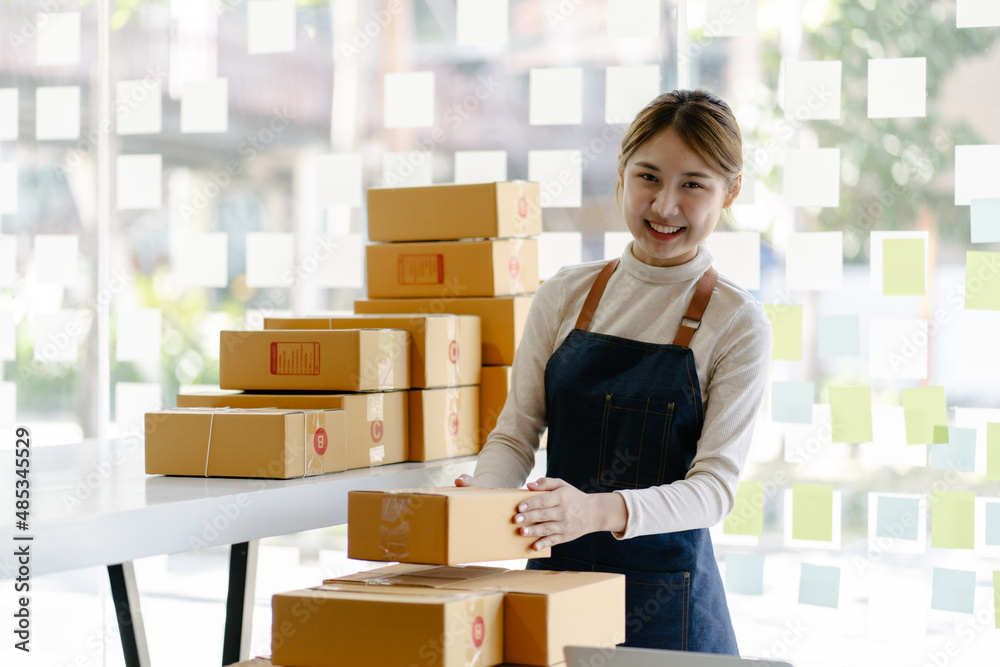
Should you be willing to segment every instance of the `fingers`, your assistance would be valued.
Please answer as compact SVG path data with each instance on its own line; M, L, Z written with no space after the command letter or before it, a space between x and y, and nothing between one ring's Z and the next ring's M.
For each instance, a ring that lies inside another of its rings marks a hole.
M455 485L461 487L474 487L472 486L480 487L484 486L478 479L467 474L463 474L455 479Z
M528 488L533 491L551 491L566 486L570 486L563 479L543 477L535 481L527 484Z

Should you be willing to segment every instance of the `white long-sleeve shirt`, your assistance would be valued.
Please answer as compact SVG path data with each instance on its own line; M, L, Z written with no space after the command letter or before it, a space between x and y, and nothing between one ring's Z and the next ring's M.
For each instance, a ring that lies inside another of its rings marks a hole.
M765 389L772 342L770 323L761 304L745 290L721 275L691 344L706 416L692 465L684 480L644 489L615 491L623 496L629 514L626 529L615 536L624 538L713 526L732 510L737 484L751 444L754 423ZM544 370L547 362L574 327L584 301L605 260L562 268L557 274L543 283L535 295L513 365L510 392L495 427L478 458L475 476L486 485L498 487L520 487L532 469L540 435L546 427ZM589 331L652 343L671 344L692 297L698 280L712 263L712 256L702 243L695 258L681 266L653 267L633 257L630 242L617 269L611 277L590 324Z

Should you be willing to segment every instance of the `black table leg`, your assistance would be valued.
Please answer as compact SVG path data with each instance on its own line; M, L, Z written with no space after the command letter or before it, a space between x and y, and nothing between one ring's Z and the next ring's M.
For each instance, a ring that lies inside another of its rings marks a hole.
M108 565L109 578L115 607L126 667L149 667L150 661L141 614L133 566L130 561L122 564Z
M248 658L250 643L257 561L258 540L233 545L231 549L229 581L223 649L223 665L229 665Z

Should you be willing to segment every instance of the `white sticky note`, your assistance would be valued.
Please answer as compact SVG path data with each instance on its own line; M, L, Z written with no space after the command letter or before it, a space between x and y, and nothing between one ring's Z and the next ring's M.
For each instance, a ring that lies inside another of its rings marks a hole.
M151 78L140 80L124 80L117 82L115 109L117 134L122 135L154 134L162 131L162 101L163 87L162 82Z
M17 213L18 207L18 171L16 162L0 162L0 214L13 214Z
M892 578L892 570L877 572L869 570L866 574L866 582L868 586L868 639L898 642L908 641L919 642L921 646L926 633L928 608L931 596L928 582L919 578L907 579Z
M627 124L659 93L661 76L658 64L649 66L621 67L607 67L605 79L605 122L611 124Z
M490 150L488 151L456 151L454 155L454 183L459 184L502 182L507 180L507 152L503 150Z
M428 152L412 151L408 152L383 152L383 187L411 187L428 186L432 184L433 169L433 154Z
M117 160L116 172L117 178L116 191L117 209L122 210L145 210L160 209L162 202L162 156L158 154L136 154L134 155L118 155Z
M793 232L788 234L786 262L786 290L839 290L842 286L843 264L843 232Z
M956 23L958 28L974 28L1000 26L1000 5L994 0L957 0L956 15Z
M35 341L33 359L37 362L76 362L78 355L78 349L87 332L86 324L81 321L80 314L75 310L68 310L64 309L51 313L36 313L34 322L35 328Z
M991 145L959 145L955 147L955 205L970 205L973 199L993 199L1000 198L1000 180L995 175L995 169L1000 159L1000 144Z
M802 121L840 118L842 66L841 61L784 61L784 109L786 118Z
M39 234L35 236L34 249L34 264L37 281L41 283L53 283L65 286L76 286L79 279L78 271L79 257L79 237L74 234L63 234L55 235Z
M293 53L296 47L296 17L294 0L249 0L247 8L248 54Z
M405 128L430 127L434 125L435 103L435 74L431 71L426 72L390 73L384 74L384 128Z
M704 34L708 37L748 36L758 34L757 15L757 0L705 0L705 15Z
M928 371L928 323L927 319L899 318L874 318L870 320L869 341L869 371L872 378L920 379L926 379Z
M509 0L458 0L456 7L456 42L457 46L506 44L508 40L509 27Z
M316 240L313 254L317 261L316 286L336 288L361 288L364 284L364 241L361 234L348 234L335 237L323 237ZM309 265L303 262L303 268Z
M173 253L171 261L174 272L181 284L187 287L199 286L220 288L228 286L228 235L222 231L211 233L195 233L185 234L179 244L177 252Z
M17 88L0 88L0 141L8 141L17 139L19 132L19 92Z
M784 203L789 206L839 207L840 178L840 150L836 148L820 148L818 149L788 149L785 156L784 177Z
M706 246L714 259L714 265L719 272L732 280L745 289L750 290L760 290L760 232L735 232L715 231L705 240Z
M0 429L7 428L14 428L16 425L16 382L0 382Z
M543 232L538 239L539 278L545 280L551 277L563 266L578 264L582 263L582 234L578 232Z
M120 362L150 361L155 362L160 358L162 333L162 312L158 309L119 310L117 319L116 342L116 359Z
M925 231L871 231L869 251L871 289L878 294L883 294L884 285L883 264L883 241L887 239L923 239L925 248L929 247L929 233ZM927 263L927 252L924 253L925 265L924 271L926 287L926 278L929 274Z
M926 58L918 58L898 58L876 59L868 60L868 117L875 118L926 117Z
M267 287L289 287L292 283L294 275L294 233L247 233L246 238L246 283L248 287L256 288Z
M207 80L185 82L182 87L181 100L180 124L182 133L219 133L226 132L228 128L228 79L219 78Z
M363 200L363 176L362 157L360 153L342 153L336 154L320 155L316 161L316 184L317 202L320 207L326 208L336 206L361 207Z
M988 199L977 199L971 199L971 243L1000 243L1000 198Z
M603 251L604 253L603 258L608 260L622 256L632 237L630 232L604 232L604 238Z
M15 282L17 275L17 235L0 235L0 287L5 287L12 286Z
M81 12L66 12L64 13L49 13L36 15L35 25L37 26L36 45L36 64L40 66L56 66L75 65L80 62L81 48Z
M13 311L7 310L0 310L0 361L14 361L16 358L16 340L14 316Z
M788 423L782 425L784 452L784 460L788 463L802 463L827 461L831 459L833 452L841 452L844 447L844 443L833 444L832 439L832 420L830 404L811 404L811 421L807 424L796 424Z
M570 125L582 123L582 67L560 67L558 68L534 68L529 71L529 125Z
M556 207L580 207L582 200L582 161L581 152L577 150L529 150L528 155L528 180L540 183L540 203L543 208Z
M613 39L646 38L657 38L660 33L661 18L660 14L661 4L660 0L607 0L607 22L608 36Z
M39 87L36 91L36 140L54 140L77 139L80 135L80 88L76 86L58 86L54 87Z
M954 320L948 322L948 331L953 331L955 337L949 346L954 352L954 369L958 379L991 381L1000 376L1000 346L996 345L997 333L997 321L994 313L987 311L958 309L954 314Z
M902 406L887 406L873 405L872 413L873 442L859 445L859 458L864 465L871 467L896 466L927 467L927 445L908 445L906 440L905 421L905 414Z
M115 422L119 434L140 434L144 431L145 413L163 408L161 387L159 383L149 383L119 382L115 385Z
M920 495L879 492L868 492L868 544L871 551L881 553L901 553L918 554L926 552L927 516L927 496Z

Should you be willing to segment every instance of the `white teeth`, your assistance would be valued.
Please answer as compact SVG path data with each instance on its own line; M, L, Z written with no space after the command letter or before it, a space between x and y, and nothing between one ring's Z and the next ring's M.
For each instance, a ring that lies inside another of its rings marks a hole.
M659 225L655 223L649 222L650 226L656 231L661 233L668 234L673 233L682 228L679 227L671 227L667 226Z

